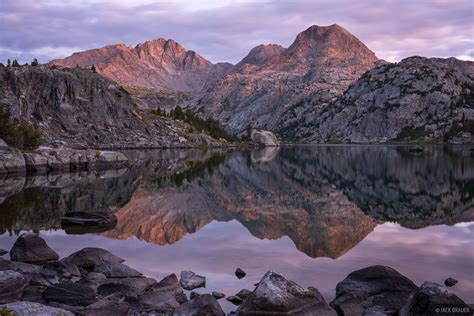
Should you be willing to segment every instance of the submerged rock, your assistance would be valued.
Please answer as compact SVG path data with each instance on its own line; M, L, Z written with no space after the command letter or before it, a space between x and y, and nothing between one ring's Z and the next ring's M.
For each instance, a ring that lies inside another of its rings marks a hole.
M69 234L78 234L95 233L104 232L113 229L117 222L116 215L102 212L91 213L89 212L68 212L61 220L61 228Z
M124 260L114 255L106 250L99 248L84 248L80 250L61 260L62 261L71 263L79 267L92 270L96 265L104 263L108 263L112 264L117 263L122 263Z
M455 279L450 277L451 278L447 278L444 282L447 287L452 287L458 283L459 282Z
M11 260L15 261L19 261L29 263L42 265L50 261L55 261L59 259L59 255L55 251L49 247L46 243L38 234L32 233L24 233L17 239L12 248L10 252Z
M72 312L62 309L48 306L38 303L34 302L20 301L22 302L16 302L4 305L0 305L0 310L4 308L13 313L17 316L75 316Z
M243 303L243 299L237 296L230 296L226 298L226 300L237 306L238 306Z
M367 311L371 307L378 306L382 307L387 314L394 314L404 305L412 293L418 290L418 287L410 280L395 270L387 266L377 265L355 271L351 273L342 281L337 284L336 291L336 297L330 304L339 314L348 315L360 315Z
M225 294L224 293L216 292L212 292L212 296L218 300L224 298L225 296Z
M298 313L302 315L336 315L336 313L324 300L320 295L309 289L305 289L293 282L286 279L282 276L269 270L264 276L255 290L246 299L237 310L237 315L255 315L269 313L278 313L281 315L288 315Z
M181 274L181 278L180 283L183 288L187 290L192 290L196 288L205 287L206 283L206 278L202 276L198 275L191 271L182 271Z
M464 301L451 292L445 287L433 282L426 282L421 285L419 290L415 293L409 302L404 305L400 311L400 316L426 316L439 314L439 307L455 307L461 310L463 314L473 313L473 310L468 307Z
M235 272L236 277L239 279L241 279L246 276L246 274L241 268L237 268Z
M208 315L217 316L221 316L225 315L221 307L215 298L208 294L205 294L198 297L183 304L173 311L173 316L203 316Z
M0 304L8 303L16 301L20 299L24 290L29 282L19 273L11 270L7 270L5 271L0 271Z

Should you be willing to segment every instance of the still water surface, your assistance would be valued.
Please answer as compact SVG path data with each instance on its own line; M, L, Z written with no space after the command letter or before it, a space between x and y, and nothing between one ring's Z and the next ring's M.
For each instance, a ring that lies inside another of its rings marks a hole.
M329 302L334 298L336 284L354 270L377 263L392 266L419 285L426 280L442 283L448 276L460 280L452 290L469 304L474 301L474 152L470 147L446 148L439 146L425 146L423 152L411 152L407 146L308 146L275 148L245 152L233 151L165 150L126 152L132 162L130 168L105 172L5 178L0 180L0 248L10 249L19 232L35 229L62 258L83 247L101 247L125 259L127 264L148 275L159 279L171 273L179 274L180 270L192 270L207 277L207 288L196 290L203 293L216 290L231 295L243 288L251 289L267 270L273 270L302 285L317 287ZM61 230L61 217L68 211L104 211L116 213L118 220L116 227L106 232L93 232L77 235ZM247 272L245 279L239 280L232 274L238 266ZM223 308L229 312L234 307L222 299Z

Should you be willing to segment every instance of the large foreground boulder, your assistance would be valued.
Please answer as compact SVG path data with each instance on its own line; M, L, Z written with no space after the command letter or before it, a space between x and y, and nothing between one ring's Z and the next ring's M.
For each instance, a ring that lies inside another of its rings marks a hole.
M441 315L450 314L457 315L459 314L472 315L474 311L462 300L445 287L433 282L425 282L408 303L404 305L400 311L400 316L426 316L440 314L440 308L445 308L445 312L441 311ZM456 313L450 308L456 308L458 313Z
M225 315L221 307L215 298L208 294L204 294L197 297L192 300L185 303L180 306L174 311L173 316L218 316Z
M13 173L26 173L25 160L21 151L10 146L8 146L4 140L0 138L0 174Z
M12 248L10 252L10 256L12 261L18 261L40 265L45 264L50 261L55 261L59 259L59 255L55 251L49 247L46 243L38 234L32 233L24 233L17 239Z
M324 300L320 293L313 289L305 289L293 282L286 279L282 276L269 270L264 276L256 288L237 309L237 315L252 315L269 314L274 313L280 315L329 315L333 316L337 314Z
M251 131L251 140L258 144L260 147L264 147L279 146L279 142L278 142L277 138L272 132L264 130L257 130L255 129Z
M19 273L11 270L7 270L5 271L0 271L0 304L8 303L16 301L20 299L24 290L29 282Z
M205 287L206 283L206 281L205 277L198 275L191 271L183 271L182 270L181 275L180 283L182 287L183 288L187 290L192 290L196 288Z
M91 270L95 268L95 266L100 264L107 263L111 264L120 263L124 262L124 260L114 255L106 250L99 248L84 248L80 250L61 260L63 261L71 263L79 267L81 267L87 270Z
M377 310L386 314L395 314L408 300L411 294L417 291L418 287L410 280L395 270L387 266L376 265L355 271L351 273L341 282L337 284L336 291L336 297L330 304L340 315L361 315L370 310Z
M5 309L13 314L11 315L20 316L74 316L73 313L63 309L48 306L38 303L32 302L22 301L20 302L16 302L4 305L0 305L0 310Z

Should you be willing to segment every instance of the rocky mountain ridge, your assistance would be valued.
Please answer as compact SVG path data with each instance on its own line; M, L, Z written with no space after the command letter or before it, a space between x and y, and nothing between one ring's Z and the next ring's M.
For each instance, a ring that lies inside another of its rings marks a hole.
M125 89L116 83L87 69L79 68L58 68L43 65L41 66L8 67L0 66L0 106L10 112L13 120L26 121L37 124L42 134L45 145L53 146L64 145L79 148L138 148L161 147L194 147L200 145L218 145L219 142L204 134L188 132L189 124L152 115L141 111Z
M321 107L329 103L344 92L350 84L359 78L362 73L383 62L359 40L338 24L327 26L312 26L298 35L292 45L286 49L278 45L261 45L251 50L249 54L222 78L214 83L190 104L191 109L217 118L227 125L229 130L235 133L241 133L250 123L251 127L273 130L286 123L289 113L296 112L300 113L312 107L315 102ZM312 100L311 105L303 101L309 98Z
M218 119L233 134L242 135L249 126L275 132L280 139L289 142L388 142L427 141L461 143L473 143L472 123L474 63L455 59L411 57L393 65L381 60L357 38L341 26L334 24L327 26L312 26L299 34L288 49L276 44L260 45L254 48L236 66L226 63L212 64L193 51L188 51L172 40L159 39L140 44L133 48L120 44L74 54L62 60L53 60L52 64L73 67L77 64L83 68L95 64L99 72L120 83L144 87L151 90L133 93L134 101L143 109L159 107L168 110L181 105L203 116Z
M87 68L93 65L99 73L121 84L151 88L164 88L181 91L192 91L201 89L207 79L208 75L215 75L214 65L194 51L186 49L176 42L170 39L158 39L144 42L132 47L122 44L112 45L101 48L76 53L64 59L52 60L49 64L73 68L77 66Z
M308 142L326 142L330 141L366 143L371 142L407 142L420 140L431 141L447 141L457 143L474 143L474 62L462 61L455 59L432 59L421 57L409 57L396 64L382 65L367 72L348 89L344 94L328 107L308 113L288 132L290 138L303 138L308 135Z

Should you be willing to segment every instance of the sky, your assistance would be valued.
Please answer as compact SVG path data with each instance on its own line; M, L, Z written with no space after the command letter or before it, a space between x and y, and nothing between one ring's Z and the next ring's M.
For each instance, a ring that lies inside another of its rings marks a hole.
M432 57L455 57L466 60L474 60L474 1L470 0L312 0L176 0L172 1L124 0L0 0L0 62L5 62L7 58L28 62L35 58L42 62L65 57L75 52L120 43L133 46L144 41L159 38L172 38L187 49L194 50L212 62L238 62L254 47L260 44L278 44L288 47L294 40L297 34L312 25L328 25L336 23L344 27L361 40L380 58L390 61L398 61L406 57L417 55Z

